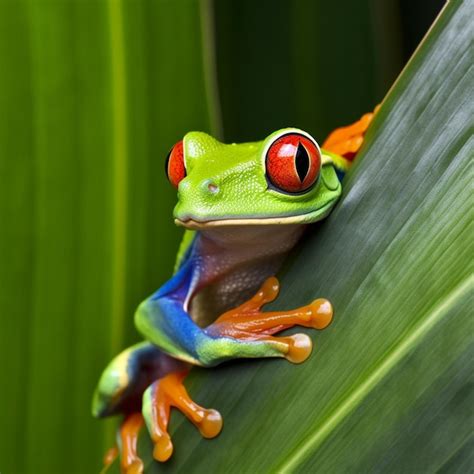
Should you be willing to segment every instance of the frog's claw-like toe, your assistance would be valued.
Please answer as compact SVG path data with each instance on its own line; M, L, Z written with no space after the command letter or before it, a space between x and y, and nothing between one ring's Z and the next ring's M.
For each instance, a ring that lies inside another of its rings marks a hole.
M279 284L275 276L266 280L255 296L240 306L225 313L205 330L210 334L216 334L241 339L262 339L266 336L270 336L295 325L319 329L323 329L329 325L332 319L333 313L332 305L328 300L320 298L307 305L292 310L264 312L260 310L263 305L275 299L278 293Z
M131 414L126 415L120 427L119 432L121 450L119 450L117 446L110 448L106 453L103 460L106 471L108 466L112 464L116 458L120 456L120 462L121 472L124 474L143 474L143 463L137 453L137 442L140 431L144 424L143 418L141 413L136 412Z
M375 114L377 113L379 106L374 109L374 112L365 114L357 121L351 125L335 129L328 137L323 144L322 148L351 160L353 159L363 144L365 134Z
M183 380L188 372L173 372L158 380L148 387L143 396L143 415L151 437L155 445L153 453L155 459L162 462L168 460L173 452L173 445L167 429L169 421L171 407L178 408L198 429L203 437L212 438L218 435L222 428L222 418L219 412L213 409L205 409L194 402L190 397L183 384Z

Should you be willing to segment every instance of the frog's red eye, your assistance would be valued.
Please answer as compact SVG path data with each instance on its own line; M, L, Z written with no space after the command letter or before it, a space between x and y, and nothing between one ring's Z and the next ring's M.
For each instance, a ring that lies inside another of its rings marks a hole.
M302 134L296 133L288 133L275 140L268 149L266 156L266 172L269 182L277 189L290 193L300 193L307 190L316 182L319 175L321 163L321 156L317 145L309 138Z
M186 174L186 170L185 166L184 157L183 141L182 140L175 144L169 153L166 162L166 172L169 180L173 186L177 188L180 181L185 178Z

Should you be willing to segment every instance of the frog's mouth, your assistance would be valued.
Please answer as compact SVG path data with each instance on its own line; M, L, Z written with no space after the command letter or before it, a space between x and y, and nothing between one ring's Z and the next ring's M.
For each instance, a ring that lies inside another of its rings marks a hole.
M289 216L287 217L263 218L244 218L240 219L238 218L220 219L204 221L201 221L193 219L175 219L175 223L176 225L191 229L201 229L213 227L231 226L264 225L275 225L292 224L303 223L301 216Z
M333 199L323 207L308 213L291 216L261 217L241 218L220 218L205 220L197 219L193 217L179 218L175 218L175 224L189 229L198 230L202 230L208 228L230 226L259 226L274 225L307 224L320 220L327 216L333 207L337 199Z

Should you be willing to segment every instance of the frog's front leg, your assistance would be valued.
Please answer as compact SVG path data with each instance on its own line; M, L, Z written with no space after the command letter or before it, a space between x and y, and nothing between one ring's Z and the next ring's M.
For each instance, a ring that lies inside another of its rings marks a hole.
M283 311L261 312L262 306L276 299L279 291L279 283L275 276L267 279L257 293L249 300L238 307L223 314L212 324L205 329L208 334L231 337L244 341L257 341L269 344L276 344L282 346L282 356L288 360L295 363L303 362L310 355L312 346L310 338L304 334L297 334L286 337L273 337L272 335L296 325L318 329L323 329L329 325L332 319L333 312L331 303L325 299L317 299L310 304L293 310ZM268 355L272 355L270 349Z
M264 313L260 311L261 306L273 300L278 295L278 283L275 277L267 280L257 294L247 302L235 309L224 314L213 324L205 328L200 328L184 309L183 302L171 295L160 295L145 302L140 306L135 319L137 327L149 341L176 358L207 367L215 366L226 360L238 358L254 358L281 357L296 363L302 362L310 355L312 347L311 339L305 334L296 334L284 337L274 337L273 334L295 325L310 327L321 329L328 325L332 317L332 307L327 300L317 300L309 305L290 311Z

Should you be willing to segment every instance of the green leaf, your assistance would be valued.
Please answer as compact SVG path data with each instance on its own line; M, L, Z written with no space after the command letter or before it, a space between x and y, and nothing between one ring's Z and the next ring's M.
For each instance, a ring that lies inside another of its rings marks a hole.
M468 167L472 154L472 81L469 47L472 28L469 23L472 3L454 0L449 3L387 97L369 133L364 150L344 182L344 196L332 215L324 222L313 227L281 275L282 294L271 308L293 308L321 296L332 300L336 311L333 325L319 334L312 333L316 348L311 358L299 367L279 360L234 362L213 370L195 369L188 381L189 392L198 403L218 409L224 417L224 431L214 440L202 440L194 427L178 414L173 415L172 432L176 453L167 464L150 463L150 444L147 434L142 435L139 450L147 459L147 472L428 472L469 472L474 468L470 438L474 420L472 414L472 283L472 202L469 195L473 172Z
M173 249L182 232L169 220L156 217L169 214L175 202L176 191L168 184L162 166L169 148L191 128L211 132L219 125L206 97L212 75L203 53L206 43L198 2L171 2L26 0L0 1L0 7L0 347L2 378L0 386L0 472L5 473L97 473L103 453L113 442L114 430L90 416L91 396L102 369L116 353L140 337L133 327L132 316L137 303L153 291L157 281L164 281L173 269Z

